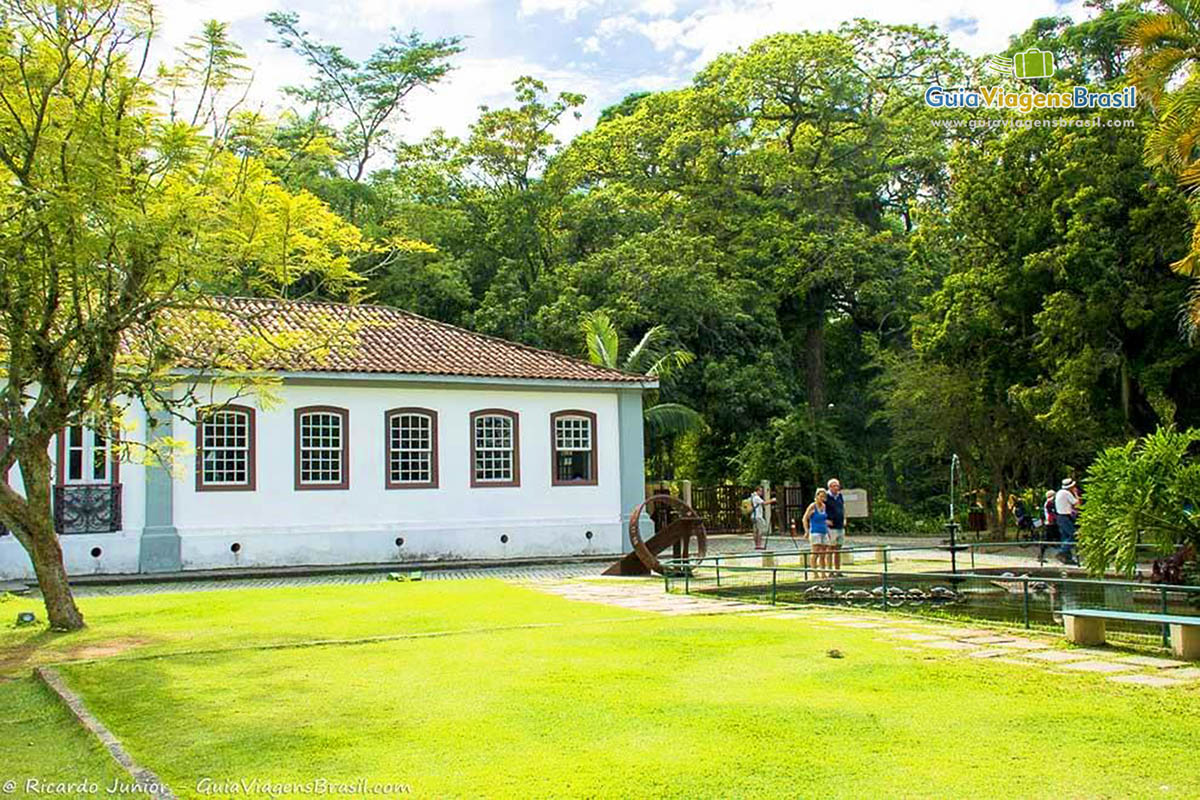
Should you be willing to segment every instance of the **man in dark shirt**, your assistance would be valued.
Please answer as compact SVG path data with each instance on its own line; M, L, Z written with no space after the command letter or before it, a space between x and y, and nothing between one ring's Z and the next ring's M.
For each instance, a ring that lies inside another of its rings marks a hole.
M837 478L832 478L827 482L828 494L826 501L826 508L828 531L828 545L832 551L833 557L833 567L836 574L841 575L841 551L845 538L845 521L844 498L841 493L841 484Z

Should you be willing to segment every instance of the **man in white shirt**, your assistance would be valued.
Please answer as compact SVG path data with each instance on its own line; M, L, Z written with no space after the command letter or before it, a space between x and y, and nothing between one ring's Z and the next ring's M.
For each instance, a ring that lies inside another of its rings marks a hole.
M774 504L775 500L766 500L763 489L760 485L749 498L751 503L751 518L754 530L755 550L765 549L770 530L769 506Z
M1078 564L1074 554L1074 549L1076 526L1076 519L1080 502L1079 492L1076 482L1069 478L1062 480L1061 488L1056 492L1054 500L1056 519L1059 529L1061 545L1059 551L1058 557L1061 562L1068 564Z

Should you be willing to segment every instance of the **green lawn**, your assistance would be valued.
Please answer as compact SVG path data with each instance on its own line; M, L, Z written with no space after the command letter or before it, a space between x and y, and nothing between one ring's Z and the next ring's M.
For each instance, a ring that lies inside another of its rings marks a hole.
M1200 797L1200 775L1194 768L1196 735L1200 734L1200 690L1123 687L1101 679L897 648L869 630L824 628L816 621L748 616L664 617L584 604L486 580L329 588L322 605L310 589L107 598L87 603L94 630L79 638L96 650L108 636L147 642L113 657L64 667L63 674L141 763L158 772L182 798L195 796L199 779L408 783L414 797L866 797ZM308 632L315 638L459 632L361 644L136 657L138 653L298 639ZM88 769L90 749L66 728L58 746L78 769ZM37 653L72 652L69 645L57 641ZM181 636L183 622L198 628L194 636ZM845 658L829 659L827 649L841 649Z

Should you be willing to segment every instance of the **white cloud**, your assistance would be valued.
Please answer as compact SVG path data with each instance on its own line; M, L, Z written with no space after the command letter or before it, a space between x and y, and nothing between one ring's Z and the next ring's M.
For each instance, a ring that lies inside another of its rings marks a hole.
M675 13L677 6L674 0L642 0L637 6L637 11L642 14L649 16L669 16Z
M820 0L710 0L681 18L640 19L630 14L615 15L601 21L595 33L602 39L632 34L644 37L659 51L683 48L694 54L693 64L704 64L719 54L748 44L764 35L780 31L822 30L834 28L845 21L864 16L887 23L906 23L935 24L947 31L950 20L971 20L974 24L958 26L948 34L955 45L977 55L1004 49L1010 35L1019 33L1038 17L1064 14L1079 19L1087 16L1082 0L1073 0L1065 5L1053 0L1027 0L1021 3L994 3L977 0L918 0L908 3L886 3L879 0L845 0L835 4ZM640 6L658 5L658 0L646 0Z
M524 16L532 15L545 12L557 13L569 20L575 19L581 11L601 6L602 0L520 0L519 13Z

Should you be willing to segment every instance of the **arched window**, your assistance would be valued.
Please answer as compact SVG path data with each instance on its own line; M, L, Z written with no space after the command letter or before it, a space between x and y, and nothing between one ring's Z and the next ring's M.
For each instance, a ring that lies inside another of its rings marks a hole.
M254 491L256 484L256 456L255 409L238 405L223 405L200 410L198 417L196 449L196 491Z
M592 412L577 410L566 410L553 413L551 417L551 442L552 486L580 486L597 485L596 415Z
M385 412L385 485L387 489L420 488L438 488L438 440L437 411L423 408L397 408Z
M519 419L517 412L500 409L486 409L471 413L471 486L476 487L515 487L520 485Z
M349 488L349 451L348 410L330 406L311 406L295 409L295 490L343 490Z

